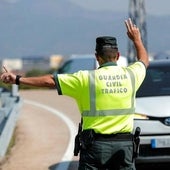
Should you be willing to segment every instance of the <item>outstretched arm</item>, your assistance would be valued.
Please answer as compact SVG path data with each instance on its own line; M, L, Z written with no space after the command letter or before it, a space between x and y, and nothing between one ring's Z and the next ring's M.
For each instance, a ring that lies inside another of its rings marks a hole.
M137 59L143 62L147 68L149 64L149 62L148 55L146 50L144 46L142 41L140 32L138 27L132 23L131 19L127 19L129 20L125 20L125 24L127 29L127 34L128 36L132 41L135 47L137 54Z
M46 75L37 77L20 77L19 79L19 83L22 84L34 86L41 87L46 87L53 88L55 87L55 83L53 75L49 74L50 75ZM4 67L3 67L5 72L1 74L1 77L0 77L3 82L9 84L16 84L16 80L17 76L11 72L10 72Z

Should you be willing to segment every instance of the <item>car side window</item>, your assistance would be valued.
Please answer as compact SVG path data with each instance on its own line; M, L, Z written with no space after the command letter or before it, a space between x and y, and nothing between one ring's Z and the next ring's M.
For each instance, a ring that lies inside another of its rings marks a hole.
M161 67L149 68L147 71L146 76L144 80L144 81L141 86L137 92L137 97L155 96L170 95L170 68L163 66L165 67Z

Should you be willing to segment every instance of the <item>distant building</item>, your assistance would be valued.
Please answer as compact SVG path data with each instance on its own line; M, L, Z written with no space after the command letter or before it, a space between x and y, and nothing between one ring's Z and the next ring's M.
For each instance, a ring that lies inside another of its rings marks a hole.
M60 65L63 60L63 56L61 55L51 55L50 58L50 68L54 69L58 69Z
M23 58L22 56L23 67L23 71L26 71L24 72L35 69L44 70L48 70L50 68L49 63L49 57L43 56L24 56Z
M1 63L3 67L4 65L9 71L14 70L19 71L17 70L22 70L23 66L23 64L22 59L17 58L14 58L10 59L3 59ZM1 68L3 68L2 66Z

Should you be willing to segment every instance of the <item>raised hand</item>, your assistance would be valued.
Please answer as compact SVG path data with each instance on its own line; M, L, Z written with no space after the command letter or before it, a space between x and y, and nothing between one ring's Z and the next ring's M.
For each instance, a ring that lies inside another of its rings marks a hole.
M125 24L127 29L127 34L130 39L135 42L136 41L142 40L141 39L141 35L138 27L134 24L133 23L131 19L130 18L127 20L125 20Z

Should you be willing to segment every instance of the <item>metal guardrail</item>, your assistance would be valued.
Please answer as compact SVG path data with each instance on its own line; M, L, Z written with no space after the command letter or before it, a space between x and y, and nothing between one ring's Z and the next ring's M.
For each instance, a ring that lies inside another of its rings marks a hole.
M22 100L18 95L14 95L10 92L0 92L0 158L2 158L4 157L6 153L14 131L20 110L22 104Z

